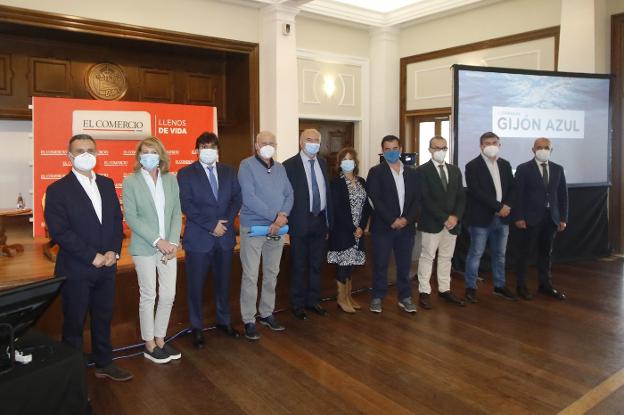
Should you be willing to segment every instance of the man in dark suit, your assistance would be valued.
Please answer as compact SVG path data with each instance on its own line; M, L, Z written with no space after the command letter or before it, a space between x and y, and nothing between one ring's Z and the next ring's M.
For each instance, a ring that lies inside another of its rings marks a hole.
M567 225L568 207L567 186L563 167L549 160L552 149L552 144L548 138L537 138L534 143L532 150L535 155L533 159L518 166L515 174L517 185L516 200L512 212L512 216L519 233L516 262L517 292L518 296L529 301L532 297L526 285L526 275L528 268L529 257L533 249L537 248L537 265L539 280L539 292L561 300L565 300L565 294L552 286L551 271L551 256L553 243L556 233L564 231Z
M430 139L429 150L432 155L432 159L419 167L422 202L423 206L418 228L422 237L422 247L418 267L419 293L419 303L425 309L431 309L430 295L431 291L430 281L433 262L437 252L438 257L437 264L438 295L448 302L463 306L464 302L458 298L451 292L450 281L451 263L455 247L456 239L461 227L459 222L464 212L465 204L465 192L463 186L461 171L456 166L446 163L445 159L448 149L446 139L438 135Z
M73 166L72 172L47 187L44 216L51 237L59 246L54 275L67 277L62 289L63 317L62 341L82 351L84 322L88 311L91 319L92 356L96 365L95 377L122 381L131 379L133 375L112 364L111 324L115 290L116 263L120 253L123 238L122 215L114 184L111 179L95 174L94 169L96 162L96 142L90 135L80 135L72 136L69 142L68 156Z
M468 193L464 221L468 228L470 235L470 245L466 259L465 279L466 289L466 300L472 303L477 303L476 282L480 261L488 241L491 253L491 264L494 287L494 294L510 300L516 300L515 295L505 286L505 258L507 242L509 231L509 222L515 184L511 167L509 162L497 156L501 144L498 136L491 132L486 132L480 138L481 154L466 164L465 173Z
M197 138L195 147L198 154L198 160L178 172L178 179L182 212L187 216L183 240L185 255L188 292L189 313L194 347L203 348L205 343L203 332L203 296L205 279L211 267L213 272L217 328L232 338L238 338L239 334L231 325L229 301L229 285L233 251L236 244L236 236L234 228L234 222L242 203L241 192L235 169L218 162L219 139L214 133L204 132Z
M396 267L396 279L398 306L409 314L418 311L412 301L409 275L415 236L415 223L419 207L419 179L414 168L404 166L400 159L402 148L398 137L391 135L383 137L381 144L384 160L378 165L370 169L367 178L368 195L373 207L371 228L373 249L373 282L372 299L369 310L376 313L382 313L382 301L388 291L388 280L387 273L390 254L394 251Z
M327 166L325 160L317 156L321 146L321 135L316 129L306 129L300 135L300 152L283 163L286 172L294 192L294 204L288 218L290 239L290 296L291 310L298 319L303 320L307 318L304 308L322 316L327 312L320 305L320 288L321 268L324 258L331 206L330 188L328 179Z

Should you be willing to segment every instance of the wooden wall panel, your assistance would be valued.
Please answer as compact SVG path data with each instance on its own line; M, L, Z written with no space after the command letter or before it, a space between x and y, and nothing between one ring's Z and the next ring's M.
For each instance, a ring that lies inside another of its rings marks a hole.
M237 168L241 160L253 153L253 139L258 130L259 108L258 87L258 45L246 42L234 41L81 18L16 8L0 5L0 118L19 119L31 119L31 112L28 108L32 95L59 96L93 100L85 85L85 75L94 64L108 62L118 65L124 71L128 89L121 101L144 101L217 106L219 134L222 142L220 160Z
M0 56L0 95L11 95L12 91L12 77L11 60L11 56L5 54Z
M28 76L30 83L30 91L32 95L42 96L72 97L71 70L71 62L67 60L36 58L30 58L30 71Z
M174 74L170 71L145 68L139 68L140 78L140 93L141 101L168 102L174 102L174 85L173 80Z
M226 120L225 89L225 78L224 74L211 75L196 73L189 73L184 76L186 93L185 96L185 102L194 105L205 105L216 106L218 110L218 120Z

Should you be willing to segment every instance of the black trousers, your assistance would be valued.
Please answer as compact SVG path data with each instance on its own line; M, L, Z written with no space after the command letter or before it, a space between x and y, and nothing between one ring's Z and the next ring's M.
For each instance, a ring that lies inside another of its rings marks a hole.
M553 242L557 232L557 225L552 221L550 212L547 208L542 219L538 224L527 226L527 228L518 230L516 243L517 245L515 262L517 283L517 287L526 287L526 278L528 267L532 255L536 250L537 256L536 266L537 265L539 285L545 287L552 287L551 274L551 257L553 246Z
M325 215L323 214L316 216L310 214L306 233L290 234L290 286L289 286L291 306L295 308L311 307L319 303L320 299L320 289L321 267L324 261L326 250L326 239L327 229Z
M216 318L217 324L224 325L229 325L231 322L229 300L229 287L233 253L233 249L224 249L217 245L209 252L196 252L186 251L186 265L188 296L189 317L192 329L203 329L203 302L204 286L208 273L212 268L214 280L213 289L215 297L216 309Z
M115 291L115 272L111 272L107 269L96 270L92 275L69 276L62 287L62 305L64 318L62 333L62 341L80 351L83 351L83 335L85 319L88 311L90 316L92 355L97 367L104 367L112 363L111 324Z

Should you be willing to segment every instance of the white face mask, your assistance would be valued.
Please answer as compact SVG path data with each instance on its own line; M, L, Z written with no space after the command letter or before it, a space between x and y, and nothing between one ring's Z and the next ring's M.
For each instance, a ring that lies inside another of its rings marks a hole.
M435 161L439 163L443 163L445 159L447 152L446 150L438 150L432 153L432 157Z
M72 158L72 163L74 167L78 170L82 171L89 172L95 167L96 163L96 156L90 153L86 152Z
M218 157L218 150L214 149L200 149L199 157L201 162L202 162L208 165L212 165L213 164L217 161Z
M535 152L535 155L538 161L543 162L547 162L549 159L551 150L545 149L540 149Z
M269 159L272 158L275 152L275 148L273 146L269 145L264 145L266 146L261 147L259 151L261 157L265 159Z
M492 158L496 157L499 151L499 146L495 145L488 145L490 146L486 146L483 150L483 154L488 157L491 158Z

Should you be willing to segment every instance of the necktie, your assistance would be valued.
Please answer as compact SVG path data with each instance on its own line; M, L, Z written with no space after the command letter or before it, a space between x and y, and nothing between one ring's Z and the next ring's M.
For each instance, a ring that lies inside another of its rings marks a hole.
M545 163L541 163L542 169L543 180L546 187L548 187L549 181L549 175L547 165L547 163L543 162Z
M209 180L212 191L216 201L217 199L218 201L218 185L216 177L214 173L214 166L210 167L209 165L208 169L209 173Z
M312 214L317 215L320 213L321 207L320 193L318 185L314 168L315 164L314 165L315 159L309 160L310 164L311 183L312 187Z
M441 180L444 191L446 191L448 182L446 174L443 165L439 165L440 173Z

